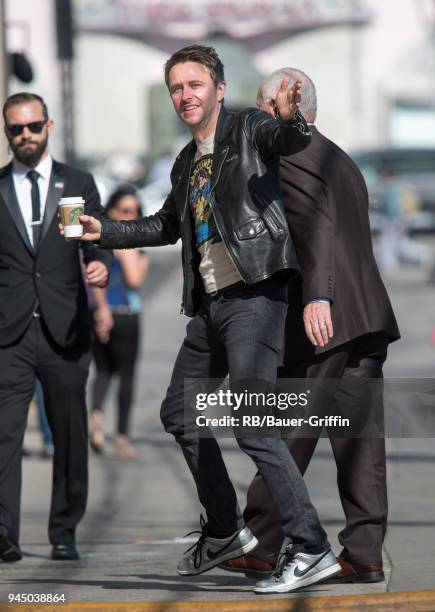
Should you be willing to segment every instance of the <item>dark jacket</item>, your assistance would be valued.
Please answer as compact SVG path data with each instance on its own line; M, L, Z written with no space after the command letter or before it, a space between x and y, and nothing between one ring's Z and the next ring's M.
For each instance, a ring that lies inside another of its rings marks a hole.
M286 328L286 348L284 362L289 363L302 358L303 346L308 354L314 353L314 347L307 341L302 320L302 311L305 304L318 297L326 297L332 300L331 312L334 329L334 337L325 348L316 348L315 353L322 353L367 333L384 332L391 341L401 337L387 292L381 278L373 253L368 211L368 195L365 182L358 168L347 154L313 127L312 142L304 151L293 156L280 158L280 175L284 207L295 245L302 276L288 284L290 304Z
M89 344L91 330L86 293L81 270L79 246L82 245L85 264L95 260L102 261L109 269L112 261L112 252L101 250L92 244L66 240L60 235L58 227L57 207L60 197L81 196L85 199L85 213L99 216L103 211L98 193L92 176L54 161L51 176L38 249L34 251L28 236L15 192L12 175L12 163L0 170L0 346L4 347L16 341L23 333L31 321L35 306L38 301L44 321L56 343L62 347Z
M297 268L295 252L282 206L278 175L279 156L294 153L306 147L310 141L310 131L300 115L288 124L276 121L267 114L255 109L248 109L237 114L228 112L222 106L217 125L213 157L212 182L210 201L217 227L229 254L244 281L251 284L264 280L280 270ZM100 246L114 248L128 248L140 246L156 246L176 242L181 236L183 244L182 252L184 277L183 304L185 314L193 316L198 306L203 285L198 272L199 256L196 246L189 201L189 181L196 145L192 140L176 158L171 174L172 190L160 211L139 221L125 222L103 222Z

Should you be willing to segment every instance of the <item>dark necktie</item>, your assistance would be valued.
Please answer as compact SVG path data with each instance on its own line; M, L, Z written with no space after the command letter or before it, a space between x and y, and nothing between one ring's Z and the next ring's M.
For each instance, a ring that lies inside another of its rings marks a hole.
M31 183L32 216L33 243L33 247L36 251L38 245L41 229L41 221L40 196L38 184L39 172L32 170L27 173L26 177Z

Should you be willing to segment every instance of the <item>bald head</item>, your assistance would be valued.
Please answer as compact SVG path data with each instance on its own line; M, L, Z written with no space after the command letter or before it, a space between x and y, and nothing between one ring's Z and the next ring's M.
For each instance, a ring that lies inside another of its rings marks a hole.
M257 96L257 104L263 110L270 112L273 107L277 92L284 77L288 77L291 86L298 79L302 81L300 111L308 123L314 123L317 115L317 103L316 90L313 82L304 72L298 69L289 67L285 67L274 72L264 79L259 88Z

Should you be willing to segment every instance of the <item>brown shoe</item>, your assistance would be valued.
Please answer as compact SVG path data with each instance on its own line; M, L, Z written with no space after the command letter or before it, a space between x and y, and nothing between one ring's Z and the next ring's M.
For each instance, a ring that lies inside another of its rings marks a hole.
M330 580L334 582L347 583L368 583L381 582L385 580L385 577L382 564L379 565L375 564L356 564L347 561L341 557L337 557L337 560L341 567L341 573Z
M274 565L251 556L247 556L245 555L225 561L218 566L222 569L232 572L244 573L246 577L256 579L259 577L267 577L271 575L275 568Z

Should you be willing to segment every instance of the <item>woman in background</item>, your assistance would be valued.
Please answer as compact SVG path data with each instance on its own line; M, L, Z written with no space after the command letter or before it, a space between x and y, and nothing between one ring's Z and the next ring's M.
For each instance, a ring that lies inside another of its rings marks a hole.
M137 361L140 337L140 323L141 301L139 290L146 277L149 264L148 257L140 250L114 250L114 260L110 273L110 280L107 289L92 289L94 305L94 325L95 333L92 351L97 373L92 386L92 408L90 428L90 444L95 452L102 453L105 443L105 437L103 429L103 404L111 378L115 375L119 376L117 434L114 439L115 454L121 459L126 460L134 458L137 454L129 439L128 428L133 395L135 367ZM126 186L117 189L110 197L106 206L107 216L113 220L136 220L142 216L141 204L134 187Z

